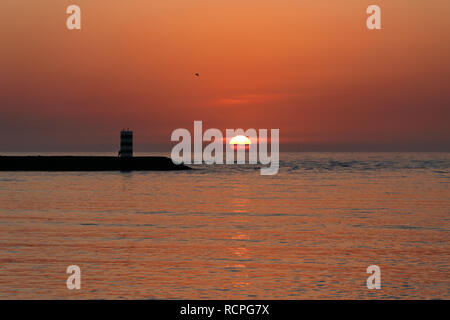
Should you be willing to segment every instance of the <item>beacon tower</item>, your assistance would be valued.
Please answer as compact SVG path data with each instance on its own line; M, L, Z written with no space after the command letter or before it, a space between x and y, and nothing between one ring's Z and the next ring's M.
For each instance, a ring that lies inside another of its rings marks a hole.
M128 158L133 157L133 131L132 131L128 129L126 130L122 130L120 134L120 146L119 157L124 158Z

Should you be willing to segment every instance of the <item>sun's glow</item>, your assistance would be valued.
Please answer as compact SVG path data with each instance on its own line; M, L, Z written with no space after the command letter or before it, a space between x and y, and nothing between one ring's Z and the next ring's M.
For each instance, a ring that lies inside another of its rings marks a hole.
M230 140L229 144L236 145L250 145L251 143L250 139L248 137L241 135L239 135L234 137Z

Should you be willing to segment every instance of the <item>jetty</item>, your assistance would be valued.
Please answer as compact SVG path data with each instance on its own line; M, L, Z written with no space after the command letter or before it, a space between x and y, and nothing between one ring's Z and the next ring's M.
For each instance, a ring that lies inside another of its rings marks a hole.
M178 165L174 164L170 158L166 157L125 157L103 156L0 156L0 171L161 171L188 170L191 168L182 164Z
M191 168L182 164L175 164L169 157L155 156L143 156L133 157L133 132L129 130L122 130L120 137L120 150L117 156L0 156L0 171L161 171L190 170Z

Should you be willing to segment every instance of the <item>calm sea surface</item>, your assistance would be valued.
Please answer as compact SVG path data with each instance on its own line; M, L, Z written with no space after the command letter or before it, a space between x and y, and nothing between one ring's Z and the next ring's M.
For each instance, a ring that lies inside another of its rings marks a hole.
M450 153L282 153L280 173L274 176L262 176L256 166L201 166L189 172L0 172L0 299L73 299L82 298L105 299L113 298L166 299L220 299L401 298L450 298ZM78 265L82 271L81 290L67 290L65 269L70 265ZM374 264L381 268L381 290L368 290L366 286L366 267Z

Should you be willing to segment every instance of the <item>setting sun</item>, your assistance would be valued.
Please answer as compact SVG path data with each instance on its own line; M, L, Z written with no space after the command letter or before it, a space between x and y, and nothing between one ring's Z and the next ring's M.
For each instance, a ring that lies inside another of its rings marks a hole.
M229 144L236 145L250 145L251 143L250 139L248 137L241 135L239 135L234 137L230 140Z

